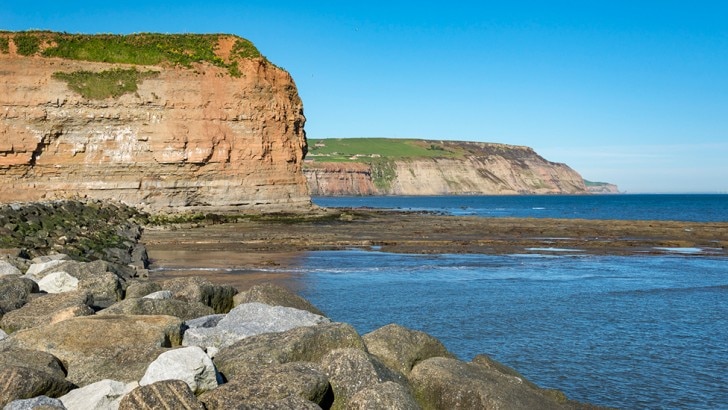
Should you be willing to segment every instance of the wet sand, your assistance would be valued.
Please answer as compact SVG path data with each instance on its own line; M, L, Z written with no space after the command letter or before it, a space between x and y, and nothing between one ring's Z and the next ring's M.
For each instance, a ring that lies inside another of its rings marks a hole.
M473 253L488 254L575 253L605 255L654 255L677 254L699 257L711 256L728 257L728 222L708 223L658 221L604 221L569 219L537 219L462 217L374 210L338 210L318 210L305 218L286 216L242 220L234 223L166 226L162 228L146 228L142 240L147 246L154 270L153 280L186 275L199 275L201 267L206 269L205 277L245 289L261 281L283 281L290 287L293 278L284 272L286 267L294 265L303 252L315 250L368 249L404 253Z

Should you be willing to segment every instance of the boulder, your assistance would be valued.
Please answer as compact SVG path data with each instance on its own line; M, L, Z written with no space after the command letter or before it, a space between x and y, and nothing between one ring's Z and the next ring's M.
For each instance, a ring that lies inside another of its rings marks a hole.
M56 357L48 353L42 351L18 348L8 348L0 351L0 368L15 366L27 367L36 370L45 372L57 378L62 379L66 377L66 373L62 364Z
M37 256L30 261L34 264L40 264L50 262L71 260L70 256L65 254L59 253L54 253L46 255Z
M363 388L353 395L348 401L347 408L351 410L375 410L379 409L398 410L419 410L420 408L409 389L401 384L389 381L387 381Z
M116 303L107 308L100 311L97 315L116 315L120 314L131 315L167 315L177 317L183 320L192 319L213 314L213 309L198 302L186 302L174 299L158 299L134 298L132 299L126 299Z
M273 365L299 361L317 362L332 350L349 347L364 350L364 344L361 338L351 325L343 323L331 323L314 326L296 328L285 332L263 334L243 339L228 347L221 349L213 360L219 371L229 381L254 369Z
M46 268L34 270L35 263L25 275L38 282L46 276L59 271L65 272L79 281L78 288L92 293L95 302L98 306L105 307L123 298L125 280L113 271L111 264L102 260L98 260L91 262L80 262L69 260L58 260L43 263L48 266Z
M11 276L0 277L0 317L9 312L19 308L26 304L31 293L35 293L39 292L39 288L36 282L28 278Z
M228 313L233 307L233 296L238 293L234 287L227 285L216 285L209 281L199 277L186 277L184 278L175 278L162 282L162 289L171 291L174 298L190 302L200 302L213 308L216 313Z
M130 281L126 289L125 296L127 298L140 298L155 292L162 290L160 284L156 282L144 281L140 280Z
M165 299L171 299L172 295L171 291L165 290L161 290L163 291L159 291L151 293L147 295L143 296L143 298L148 299L156 299L160 300Z
M360 349L346 348L331 351L321 359L321 368L328 378L332 387L334 395L333 409L349 409L348 403L353 396L361 390L367 388L372 388L376 385L386 381L394 382L407 387L407 382L404 376L388 368L372 355Z
M418 362L433 357L441 357L456 358L444 346L439 340L423 332L414 330L395 324L391 324L368 333L362 337L369 352L377 357L389 367L407 375Z
M315 403L327 409L332 399L328 380L325 375L318 370L316 364L304 362L293 362L266 368L253 369L241 375L236 379L222 385L216 389L198 396L208 410L221 409L227 409L230 403L248 404L251 400L254 403L274 403L291 396L296 396L306 401Z
M26 272L27 276L33 279L39 279L43 277L42 273L45 272L51 273L49 271L65 263L65 260L59 259L54 259L50 260L33 262ZM33 261L39 260L36 257Z
M187 410L205 410L204 407L192 392L187 384L180 380L164 380L148 385L139 387L133 390L121 399L119 406L119 410L151 410L164 409Z
M269 283L264 283L256 285L245 291L238 293L234 298L234 302L235 306L246 303L258 302L272 306L281 306L295 308L301 310L305 310L320 316L325 316L321 311L305 299L286 288Z
M4 410L68 410L59 399L47 397L43 395L28 399L15 400L6 405L3 409Z
M78 289L78 279L61 270L47 275L38 281L39 290L49 293L59 293L72 291Z
M4 332L1 328L0 330L0 340L2 340L6 338L8 336L6 332Z
M12 401L20 399L27 399L43 395L51 397L58 397L63 395L75 387L72 383L61 377L57 377L48 372L42 371L27 367L21 366L5 366L0 369L0 406L4 406Z
M125 383L113 380L105 379L71 391L59 398L67 410L113 410L118 409L122 397L140 385L136 382Z
M66 366L68 373L67 379L81 387L104 379L111 379L125 382L138 381L144 374L148 365L158 357L166 348L177 346L181 343L182 321L178 318L167 316L135 315L96 315L69 319L60 323L50 324L17 332L2 342L11 346L45 351L59 358Z
M567 407L520 379L477 364L467 363L452 358L434 357L420 362L412 369L409 378L419 404L425 409L482 408L536 409L559 409Z
M185 382L196 395L214 389L218 386L218 374L211 359L205 353L201 348L192 346L175 349L164 352L151 363L139 383L142 387L163 380L181 380Z
M22 275L22 272L16 266L5 260L0 260L0 276L15 275Z
M33 299L22 307L6 314L0 321L0 326L9 333L16 331L59 322L74 317L94 315L94 310L90 307L93 303L93 299L90 294L83 291L70 292L44 295Z
M244 338L260 334L286 331L293 328L305 326L312 326L323 323L329 323L330 319L302 310L279 306L271 306L260 303L246 303L235 307L213 327L200 327L188 329L184 336L183 345L190 346L199 346L205 348L211 347L218 349L228 346Z
M554 389L545 389L541 388L529 381L522 375L514 369L494 360L488 356L483 354L479 354L472 359L471 363L484 367L492 371L500 373L506 377L514 378L516 381L520 381L533 389L538 390L543 394L559 403L565 404L570 403L574 405L574 407L582 407L582 404L568 399L567 397L562 391Z

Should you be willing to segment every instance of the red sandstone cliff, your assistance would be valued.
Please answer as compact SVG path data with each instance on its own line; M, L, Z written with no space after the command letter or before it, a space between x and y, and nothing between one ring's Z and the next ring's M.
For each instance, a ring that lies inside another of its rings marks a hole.
M155 210L230 209L244 208L270 210L298 208L311 205L301 168L306 145L302 104L291 76L262 58L239 59L237 66L242 75L234 78L227 69L207 63L195 63L189 68L171 64L140 67L159 74L139 82L137 91L114 98L86 99L52 74L59 72L99 71L131 67L127 65L19 55L11 33L0 33L8 46L0 54L0 202L25 201L71 197L113 199ZM230 46L235 37L221 36L215 52L222 59L229 59Z

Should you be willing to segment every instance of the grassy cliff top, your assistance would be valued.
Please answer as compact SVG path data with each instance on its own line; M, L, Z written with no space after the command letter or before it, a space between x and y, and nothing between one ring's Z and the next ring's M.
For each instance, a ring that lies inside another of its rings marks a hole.
M229 68L231 75L240 75L236 62L241 59L264 58L255 46L248 40L237 36L222 34L167 34L143 33L126 35L106 34L73 34L44 31L28 31L24 32L0 32L0 53L9 53L11 41L18 55L29 56L56 57L75 60L140 65L153 65L168 64L189 67L194 63L206 62L221 67ZM222 44L224 40L233 41L229 50L222 50Z
M430 158L463 158L469 155L489 155L496 154L508 157L513 155L518 151L521 156L524 150L532 151L526 147L514 146L502 144L454 141L446 141L407 139L369 138L353 138L339 139L331 138L329 139L308 139L308 150L307 159L319 162L364 162L368 163L378 160L388 160Z

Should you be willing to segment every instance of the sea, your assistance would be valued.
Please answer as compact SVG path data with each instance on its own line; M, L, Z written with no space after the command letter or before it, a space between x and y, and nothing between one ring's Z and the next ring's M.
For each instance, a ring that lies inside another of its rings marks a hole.
M294 274L303 295L334 320L351 323L362 335L392 322L425 332L441 340L447 348L462 360L470 361L476 354L485 354L513 368L541 387L563 390L569 398L598 405L628 409L728 409L728 258L694 254L692 249L678 249L664 255L600 256L572 252L535 254L481 255L446 254L418 255L385 253L376 248L307 252L284 270ZM592 195L584 196L465 196L407 197L314 197L315 204L328 207L361 207L424 211L489 218L507 217L654 220L728 222L728 195Z
M253 276L262 271L270 280L291 287L327 314L332 320L351 323L362 335L393 322L428 333L443 342L446 348L466 362L483 353L511 367L541 387L561 390L571 399L607 407L627 409L728 409L728 257L694 248L670 248L649 256L643 253L625 256L589 255L569 249L549 249L541 254L528 252L499 255L455 254L394 254L372 247L332 251L303 252L262 270L259 266L227 268L217 266L202 270ZM490 218L559 218L728 222L728 195L619 195L373 197L317 197L312 200L321 207L374 208Z

